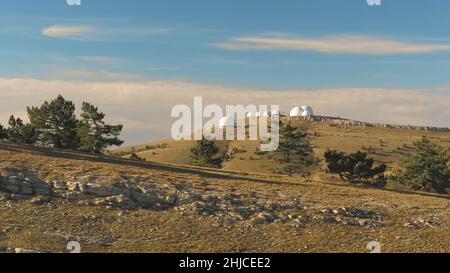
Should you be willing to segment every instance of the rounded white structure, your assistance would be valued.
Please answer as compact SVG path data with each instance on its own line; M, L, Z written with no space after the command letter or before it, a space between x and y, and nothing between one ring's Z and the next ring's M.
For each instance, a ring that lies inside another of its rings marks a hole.
M304 105L305 106L297 107L293 108L290 113L290 117L312 117L314 114L313 110L310 106Z
M248 113L247 113L246 117L249 118L250 118L254 117L254 113L250 112Z
M261 113L259 112L258 111L255 115L255 117L261 117Z
M226 117L221 118L218 125L221 128L230 128L235 127L235 122L234 118L230 116L226 116Z
M265 117L269 117L272 115L267 111L265 111L265 113L264 111L262 116Z
M276 110L275 110L273 111L272 111L271 115L274 116L281 116L281 112Z

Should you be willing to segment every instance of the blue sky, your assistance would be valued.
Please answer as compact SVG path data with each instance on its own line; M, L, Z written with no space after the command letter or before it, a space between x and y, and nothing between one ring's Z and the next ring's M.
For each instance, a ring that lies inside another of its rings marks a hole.
M369 6L365 0L234 0L158 0L83 0L80 7L67 6L66 0L2 0L0 14L0 123L5 123L11 113L26 119L25 106L42 103L60 93L79 104L85 100L92 101L107 113L111 121L125 124L124 136L128 145L169 136L171 122L170 111L175 104L192 102L193 96L202 95L210 102L220 104L270 103L279 104L284 112L297 105L310 104L319 113L369 121L408 124L450 126L450 2L446 0L382 0L382 6Z
M382 6L372 8L363 0L332 1L328 0L300 1L267 1L263 0L225 1L198 0L194 1L104 0L82 0L82 7L69 7L64 0L33 1L29 0L3 0L0 12L0 56L2 60L0 71L2 75L43 75L52 67L72 69L96 69L168 79L186 79L217 84L262 88L314 88L344 86L387 87L433 87L449 84L450 50L406 54L377 54L327 53L310 50L228 50L214 45L236 37L282 37L312 39L341 35L354 36L367 36L416 44L450 44L450 2L443 0L426 1L422 0L384 0ZM83 26L99 31L78 39L63 37L48 37L42 34L42 30L52 26L68 27Z

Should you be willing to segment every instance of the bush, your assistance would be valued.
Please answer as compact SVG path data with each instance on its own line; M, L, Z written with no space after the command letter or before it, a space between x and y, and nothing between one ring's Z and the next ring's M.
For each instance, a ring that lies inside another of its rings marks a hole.
M441 193L447 193L450 186L450 180L449 157L445 148L433 143L428 139L424 137L422 140L413 144L414 153L405 163L405 169L400 171L395 175L393 176L394 180L407 185L414 189L418 190Z
M130 156L129 158L133 160L143 161L147 161L145 159L140 157L137 153L136 149L133 146L130 152Z
M219 149L216 145L214 140L208 140L203 137L202 140L198 141L195 147L191 148L191 156L195 161L199 165L207 167L221 167L223 159L217 156Z
M386 184L386 180L384 173L388 167L384 164L374 168L374 162L373 158L368 158L366 153L359 151L348 155L342 152L335 150L327 150L324 155L326 160L327 166L329 172L339 174L342 180L352 183L361 183L370 184L375 186L384 187Z

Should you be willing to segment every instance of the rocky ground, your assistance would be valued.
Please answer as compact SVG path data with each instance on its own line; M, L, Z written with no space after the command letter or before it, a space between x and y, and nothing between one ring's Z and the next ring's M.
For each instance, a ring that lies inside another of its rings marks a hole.
M349 186L325 175L316 176L310 179L276 176L261 176L248 174L222 173L218 174L214 171L138 163L127 160L120 161L88 155L23 147L0 143L0 252L67 252L67 242L78 241L84 251L95 252L352 252L365 252L367 243L374 241L381 243L385 252L450 252L450 201L448 196L396 190L386 190Z

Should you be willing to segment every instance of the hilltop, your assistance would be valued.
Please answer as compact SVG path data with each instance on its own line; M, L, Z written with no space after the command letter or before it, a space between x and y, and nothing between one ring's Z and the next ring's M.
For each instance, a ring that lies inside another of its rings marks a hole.
M391 171L398 168L401 160L410 155L412 144L425 136L434 142L450 150L450 129L424 126L406 126L363 122L345 119L328 117L315 117L315 120L291 119L292 124L307 129L310 140L314 148L314 153L319 159L323 159L323 154L328 149L335 149L349 153L359 150L365 151L379 163L386 163ZM259 141L218 141L221 154L226 155L227 160L223 164L223 170L272 174L279 168L279 164L258 154ZM168 139L152 143L116 149L110 152L114 155L129 157L131 152L135 152L140 157L148 161L189 165L193 163L190 150L197 143L193 141L176 141ZM284 122L288 121L283 117Z

